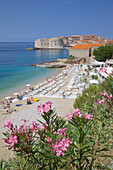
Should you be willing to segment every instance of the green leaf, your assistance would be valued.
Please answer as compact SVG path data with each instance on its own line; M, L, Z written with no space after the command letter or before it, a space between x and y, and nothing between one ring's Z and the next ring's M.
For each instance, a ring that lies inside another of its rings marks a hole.
M101 168L107 170L111 170L109 167L100 165L98 165L94 167Z
M7 136L6 133L3 132L3 135L6 136Z
M41 123L41 124L45 126L45 124L41 121L37 119L37 121Z
M100 155L100 157L113 157L113 155Z
M18 134L24 141L25 138L19 133Z
M85 145L83 145L81 149L83 150L89 147L91 147L94 142L90 142L86 143Z
M103 148L99 150L96 152L107 151L111 151L107 148Z
M74 126L75 128L76 126L76 124L75 124L71 121L68 120L68 122Z
M29 133L30 127L28 127L27 132L28 133Z
M6 136L10 137L10 135L7 131L6 134Z

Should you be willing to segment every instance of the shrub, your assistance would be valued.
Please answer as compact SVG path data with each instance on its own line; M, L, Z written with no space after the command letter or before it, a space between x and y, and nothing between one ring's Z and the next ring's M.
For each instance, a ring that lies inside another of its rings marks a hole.
M68 60L73 60L75 57L71 55L69 55Z
M96 49L94 49L93 54L95 57L97 61L106 61L107 59L111 59L112 58L113 50L113 45L104 45L106 46L101 46Z
M98 76L96 75L92 75L92 79L98 80L96 79L98 79Z
M84 58L84 63L86 63L86 58Z

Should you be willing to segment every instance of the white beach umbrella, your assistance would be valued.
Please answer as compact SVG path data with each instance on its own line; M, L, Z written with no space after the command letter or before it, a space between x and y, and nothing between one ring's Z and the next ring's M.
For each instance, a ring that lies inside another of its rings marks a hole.
M98 80L90 80L90 84L98 84L99 83Z
M14 103L18 101L20 100L18 99L14 99L13 98L12 103Z
M93 72L91 72L88 74L92 76L93 75L95 75L96 77L97 74Z
M12 97L9 96L5 97L6 100L11 99L11 98Z
M21 100L25 100L30 98L29 97L25 97Z
M12 93L15 95L21 95L18 93Z
M25 85L28 87L32 85L30 84Z

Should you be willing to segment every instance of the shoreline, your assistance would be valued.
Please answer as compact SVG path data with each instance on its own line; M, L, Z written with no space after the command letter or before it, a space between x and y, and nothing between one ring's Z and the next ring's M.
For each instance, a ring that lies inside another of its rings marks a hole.
M23 89L23 91L29 90L28 89L28 87L24 87L22 88L21 86L20 88L16 90L16 89L13 90L9 93L7 93L3 96L1 97L0 95L0 101L5 100L6 95L7 96L9 96L16 97L12 94L16 92L17 92L21 94ZM32 87L36 86L38 84L43 83L46 79L53 78L57 75L61 73L63 69L64 68L58 68L59 71L55 74L54 74L51 76L44 78L43 79L39 81L36 79L34 80L37 81L39 82L37 83L35 82L31 84Z

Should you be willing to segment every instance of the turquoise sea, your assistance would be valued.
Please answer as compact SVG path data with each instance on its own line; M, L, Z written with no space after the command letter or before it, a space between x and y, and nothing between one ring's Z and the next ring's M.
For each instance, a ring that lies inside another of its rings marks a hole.
M35 46L33 42L0 42L0 98L20 89L24 88L26 84L31 83L29 84L37 83L43 80L48 77L53 76L53 75L58 73L59 69L51 69L39 67L34 67L30 65L32 64L39 64L39 63L55 61L58 59L56 58L66 58L69 56L69 52L66 50L38 50L28 51L24 49Z

